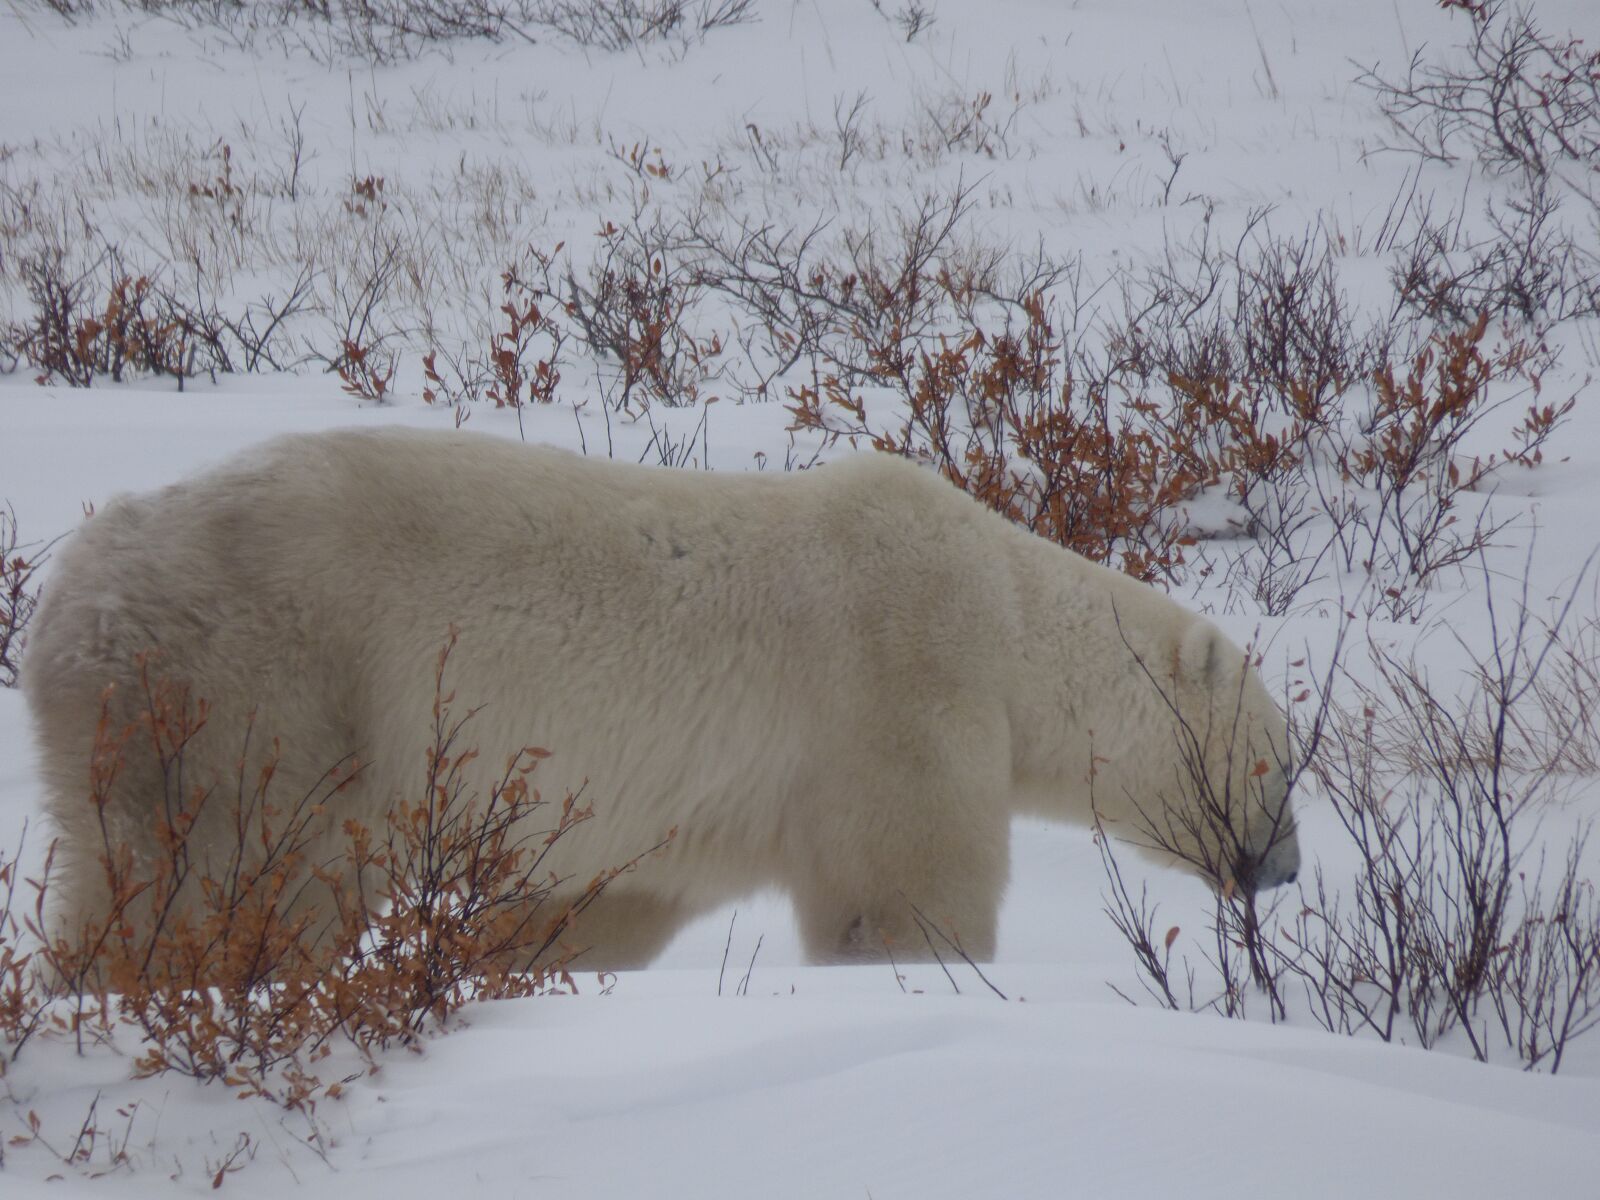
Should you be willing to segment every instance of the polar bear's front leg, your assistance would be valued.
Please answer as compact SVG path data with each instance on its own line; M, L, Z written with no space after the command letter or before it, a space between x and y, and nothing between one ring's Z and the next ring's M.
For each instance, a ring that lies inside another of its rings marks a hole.
M818 837L801 878L791 883L805 954L813 962L918 961L956 957L945 936L976 962L993 960L998 914L1009 872L1009 814L985 788L952 789L947 779L889 801L880 796L870 802L875 820L829 822L836 836L853 826L853 836Z

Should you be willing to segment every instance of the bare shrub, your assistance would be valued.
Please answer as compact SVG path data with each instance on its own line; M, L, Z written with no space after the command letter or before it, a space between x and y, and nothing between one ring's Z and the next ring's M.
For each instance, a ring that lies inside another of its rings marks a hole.
M464 740L473 712L458 715L445 682L454 635L436 662L432 737L418 799L400 802L376 832L346 819L330 853L328 834L340 793L360 777L354 759L335 765L308 793L280 800L273 792L277 745L253 776L243 766L230 787L185 783L185 752L210 719L206 703L143 665L143 708L133 725L117 729L103 707L87 796L100 825L104 904L75 928L46 929L44 910L53 866L48 858L27 925L45 969L32 979L8 906L0 912L0 1030L17 1048L45 1013L50 1028L73 1037L112 1037L120 1024L131 1024L143 1039L134 1067L140 1075L171 1071L267 1097L289 1108L311 1108L320 1094L338 1092L314 1073L338 1036L369 1054L444 1026L451 1014L472 999L534 995L573 985L564 970L572 921L642 856L586 881L562 881L550 871L550 851L593 814L572 796L550 809L530 781L544 750L517 751L486 797L469 790L466 770L478 755ZM137 863L113 830L107 804L129 753L142 744L155 754L168 788L157 821L158 861ZM15 865L0 862L0 899L15 885Z
M713 30L754 20L754 0L639 0L524 0L528 23L555 31L581 45L612 51L625 50L670 36L702 38Z
M911 362L942 335L958 336L975 323L980 306L1022 317L1029 298L1052 290L1068 270L1044 255L1016 256L967 236L964 226L972 206L972 188L959 180L951 190L926 192L912 203L831 236L821 220L802 230L745 225L730 234L699 213L691 214L678 236L679 253L694 264L695 285L728 298L755 323L737 335L758 376L745 394L765 399L776 381L798 367L805 369L815 390L829 373L852 385L877 381L885 365Z
M42 371L41 383L53 375L73 386L88 386L93 372L80 363L79 340L78 332L90 319L86 311L90 290L87 275L67 276L62 269L62 256L48 253L20 261L17 269L33 310L29 320L13 326L7 339L16 354Z
M119 382L132 371L171 375L181 382L193 373L193 356L184 324L167 311L148 276L111 275L103 303L91 300L97 273L93 268L81 275L69 277L59 256L46 254L24 260L18 267L34 311L31 319L12 335L19 354L41 370L40 382L58 380L74 387L89 387L97 375Z
M38 586L34 578L48 556L50 546L21 542L14 509L7 503L0 511L0 687L16 687L28 624L37 606Z
M1174 989L1178 982L1173 979L1172 948L1181 933L1181 926L1169 926L1164 933L1158 933L1157 922L1159 906L1151 903L1147 885L1141 885L1138 897L1134 896L1112 846L1112 839L1096 811L1094 826L1094 840L1110 890L1110 895L1103 895L1103 911L1132 950L1139 969L1138 979L1145 992L1161 1006L1176 1011L1185 1008ZM1194 1008L1194 970L1187 969L1189 1008ZM1135 1003L1113 984L1107 984L1130 1003Z
M1586 872L1587 829L1569 844L1565 859L1557 863L1552 884L1548 882L1546 858L1541 853L1530 883L1526 871L1519 871L1515 910L1520 917L1492 962L1488 1000L1502 1034L1518 1058L1530 1069L1546 1065L1552 1073L1559 1070L1568 1045L1600 1024L1600 903Z
M1439 334L1415 357L1402 381L1388 363L1374 374L1376 403L1355 444L1343 456L1343 469L1353 480L1371 489L1372 501L1356 513L1352 524L1362 531L1361 549L1345 542L1345 554L1359 553L1366 571L1415 587L1426 587L1439 572L1467 561L1488 545L1498 527L1481 519L1468 530L1459 523L1455 508L1461 496L1477 490L1497 465L1494 456L1468 458L1461 444L1503 401L1490 399L1492 384L1528 375L1534 350L1521 340L1485 353L1488 317L1485 312L1470 329ZM1532 463L1558 421L1573 407L1569 402L1558 411L1534 409L1524 430L1524 445L1507 452L1509 458ZM1536 395L1539 377L1533 375L1529 385Z
M1170 578L1181 568L1186 537L1176 510L1203 482L1172 456L1140 421L1138 411L1115 403L1104 391L1080 387L1060 370L1059 343L1039 298L1021 327L990 338L974 331L959 341L947 339L915 358L880 356L880 380L894 385L906 402L905 416L892 426L872 421L863 405L837 377L827 378L820 393L804 385L792 393L796 428L822 431L831 438L867 439L876 449L924 460L991 507L1049 539L1099 561L1111 561L1143 579Z
M1600 153L1600 51L1589 49L1574 35L1550 36L1541 31L1530 9L1493 2L1469 8L1473 32L1461 63L1430 62L1419 49L1402 80L1387 80L1370 70L1361 79L1375 94L1405 148L1450 163L1466 152L1494 171L1519 171L1531 177L1548 175L1565 164L1591 164Z
M1252 545L1230 558L1226 573L1270 613L1283 614L1322 573L1359 573L1367 578L1366 610L1414 622L1443 573L1457 568L1492 542L1500 526L1480 502L1470 514L1463 501L1488 489L1491 476L1511 463L1531 467L1542 460L1544 446L1576 402L1541 403L1539 374L1543 346L1513 335L1493 344L1486 312L1467 328L1437 330L1401 370L1384 358L1363 379L1302 382L1249 378L1230 392L1228 380L1169 378L1169 386L1186 401L1160 409L1176 454L1188 453L1196 464L1213 463L1230 499L1239 504ZM1496 413L1532 396L1520 423L1504 431L1499 455L1467 455L1463 445L1478 440Z
M661 843L579 885L569 901L557 906L551 898L558 883L547 860L551 850L594 812L569 794L551 817L538 816L546 805L530 781L545 750L529 747L512 756L486 799L470 793L464 771L479 753L462 742L472 714L454 715L444 679L454 637L437 660L433 737L428 753L423 800L400 803L391 814L381 842L348 821L349 863L359 881L375 880L376 894L356 894L341 913L341 976L332 991L342 1026L364 1049L413 1040L431 1027L439 1027L468 1000L542 994L558 986L573 987L564 965L576 947L567 945L571 923L602 894L610 882L671 841L677 831L667 830Z
M289 332L298 318L316 308L315 289L318 273L310 264L302 267L282 295L268 291L239 305L222 300L218 284L197 260L168 272L153 272L138 277L146 282L156 312L182 343L189 378L205 373L214 383L220 374L285 370L305 360L289 350ZM113 280L126 277L122 251L108 246L107 257L114 270ZM152 356L147 353L132 365L158 375L163 372L147 365ZM185 376L177 376L181 391Z
M380 405L386 401L397 363L393 355L346 341L337 371L345 393Z
M1122 311L1110 332L1107 346L1119 366L1151 379L1174 375L1199 380L1225 378L1249 384L1279 414L1315 426L1323 423L1330 405L1392 354L1394 333L1360 321L1337 278L1337 243L1320 226L1295 237L1274 236L1268 227L1266 209L1250 212L1232 251L1219 246L1206 226L1190 245L1167 248L1162 261L1122 281Z
M701 396L701 389L720 374L723 345L719 336L697 337L689 322L703 284L681 254L675 230L660 220L646 221L638 205L629 220L620 227L608 220L598 232L602 249L581 280L571 269L566 275L564 308L575 337L611 367L599 376L607 404L620 409L656 402L671 406L694 404Z
M1313 776L1361 854L1352 907L1342 911L1319 874L1317 892L1293 924L1281 965L1299 980L1316 983L1314 1016L1337 1032L1366 1028L1388 1041L1406 1032L1424 1047L1455 1034L1480 1061L1507 1050L1527 1065L1558 1070L1569 1041L1600 1023L1600 906L1584 876L1588 824L1551 845L1538 836L1566 796L1560 744L1592 736L1566 713L1557 726L1540 700L1539 679L1560 653L1571 600L1547 625L1533 619L1525 590L1509 619L1497 610L1491 590L1488 602L1490 642L1486 655L1469 654L1475 673L1465 696L1439 698L1423 668L1372 645L1379 690L1362 689L1359 709L1339 709L1329 726L1328 751L1311 762ZM1541 744L1528 745L1527 730L1542 729ZM1553 847L1559 864L1551 875L1545 855Z
M474 38L500 41L511 36L527 37L520 27L521 5L500 0L339 0L306 0L307 12L328 22L337 45L379 61L410 57L431 43ZM291 8L286 4L283 11L290 21Z
M27 833L24 827L21 843L11 856L0 850L0 1043L8 1052L0 1055L0 1079L5 1078L7 1062L13 1060L41 1023L45 1007L35 985L32 950L25 945L25 913L17 904L17 886L22 882L20 871Z
M1396 367L1393 334L1361 329L1337 282L1332 240L1319 229L1300 239L1271 239L1254 214L1232 253L1207 234L1124 285L1121 314L1105 333L1103 351L1081 333L1081 313L1061 303L1057 287L1068 273L1042 259L1019 273L1025 291L1001 283L1000 258L963 243L963 192L946 205L925 205L902 224L900 239L846 236L843 265L818 248L820 228L801 236L746 229L736 244L703 238L702 279L757 315L778 371L810 367L811 381L788 386L797 428L920 459L996 509L1050 539L1147 579L1179 581L1193 568L1186 549L1205 535L1244 534L1251 543L1241 551L1222 550L1227 577L1274 615L1288 611L1305 588L1326 575L1358 573L1368 578L1367 609L1418 620L1439 577L1491 542L1498 526L1485 511L1464 515L1462 501L1506 463L1532 465L1573 404L1539 401L1539 372L1548 355L1538 339L1511 336L1493 346L1486 313L1464 328L1437 327ZM1517 393L1533 399L1499 455L1472 459L1461 449ZM888 386L900 401L893 417L869 409L861 391ZM1187 515L1208 493L1226 504L1209 503L1206 526Z
M1152 902L1145 884L1135 896L1114 846L1118 840L1096 816L1095 838L1109 890L1102 893L1103 910L1134 955L1141 987L1158 1005L1173 1010L1208 1011L1239 1020L1251 1014L1257 997L1268 1005L1268 1020L1277 1021L1287 1015L1281 971L1265 938L1275 906L1264 917L1257 904L1259 898L1230 879L1213 892L1202 940L1196 940L1199 966L1184 952L1175 964L1172 955L1184 930L1174 923L1160 933L1159 905ZM1174 854L1177 829L1150 821L1121 841ZM1198 822L1209 826L1223 816L1213 801L1203 802ZM1189 864L1204 874L1220 865L1191 860ZM1108 986L1130 1004L1137 1002L1109 981Z
M725 295L749 318L747 327L735 335L756 378L742 386L747 397L762 401L770 400L778 381L805 362L811 365L814 382L818 376L817 364L843 323L830 277L821 264L825 224L819 221L802 232L796 229L777 230L769 224L745 225L731 235L699 214L694 214L685 235L696 247L695 281L705 289Z
M1551 648L1546 662L1530 682L1530 690L1519 707L1506 716L1515 723L1506 752L1515 756L1515 765L1521 770L1543 769L1557 774L1600 775L1600 618L1591 617L1580 622L1569 622Z
M328 330L340 352L330 357L316 342L306 342L306 358L324 362L330 372L342 373L352 365L352 347L374 366L393 361L387 344L402 332L386 315L386 301L405 264L399 238L378 228L362 233L356 253L351 260L326 272L327 295L323 303Z
M180 389L197 375L284 369L299 362L285 351L286 333L294 319L311 306L315 272L307 266L281 297L269 293L235 311L224 308L204 271L196 264L186 284L179 286L160 272L139 273L128 266L119 248L107 245L93 262L74 269L69 256L55 249L22 257L17 267L32 313L8 329L4 339L9 351L38 371L38 382L90 388L98 377L120 383L139 375L175 378Z
M72 1124L64 1127L62 1133L72 1133L71 1141L53 1131L48 1135L36 1110L28 1109L22 1131L6 1137L5 1144L8 1148L38 1146L63 1166L95 1179L132 1166L134 1160L129 1148L134 1144L135 1125L151 1113L151 1105L137 1100L107 1113L102 1110L102 1095L98 1093L90 1101L74 1133ZM215 1168L208 1162L206 1173L214 1178L213 1186L221 1186ZM247 1135L240 1135L244 1144L253 1148ZM237 1156L230 1156L227 1162L237 1163ZM58 1181L62 1176L56 1172L51 1178ZM228 1170L237 1170L237 1165L229 1165ZM0 1166L5 1166L4 1158L0 1155Z
M273 46L303 50L325 61L353 55L381 63L412 58L438 43L466 39L534 41L536 33L553 32L584 46L611 51L631 49L667 38L698 41L714 30L755 20L754 0L262 0L249 4L218 3L211 0L50 0L38 1L69 21L103 7L125 7L156 13L187 28L220 31L247 48L265 40Z
M169 1070L264 1091L268 1072L298 1055L317 1025L314 1004L324 965L317 961L318 915L295 902L316 864L310 860L324 806L354 775L344 763L306 794L278 804L270 794L276 754L251 778L242 764L233 794L205 785L184 786L186 747L207 726L208 710L187 688L154 675L143 666L143 711L137 725L117 729L104 704L92 760L89 803L98 821L104 905L78 928L34 928L53 979L74 1008L71 1027L76 1035L88 1024L109 1030L119 1016L135 1025L146 1042L135 1066L143 1075ZM108 806L127 753L142 744L155 755L167 784L163 811L153 813L160 850L156 863L137 863L114 829ZM201 825L232 830L231 844L203 845L194 832Z
M156 278L162 310L180 323L192 351L195 370L204 370L214 380L218 374L251 373L288 370L304 360L290 351L288 334L298 318L313 306L317 270L305 264L281 296L270 291L245 302L241 308L224 305L217 295L217 287L197 262L184 283Z
M931 191L919 196L914 205L890 212L885 219L843 232L841 257L815 278L824 305L846 319L838 326L845 335L831 355L845 379L860 381L902 375L922 350L935 344L940 335L955 332L950 319L971 321L973 303L982 297L981 285L995 280L998 252L975 244L961 236L972 202L972 188L962 180L946 193Z
M1504 200L1484 202L1489 234L1476 238L1463 232L1460 213L1434 218L1430 210L1420 212L1391 272L1399 306L1431 318L1468 324L1478 312L1515 315L1529 321L1563 321L1600 314L1600 256L1561 218L1562 198L1546 176L1530 179Z
M933 8L916 0L909 0L891 12L884 5L883 0L870 0L874 9L884 20L893 24L901 33L908 44L913 42L936 23L937 18Z
M1540 29L1530 9L1494 3L1456 5L1471 17L1472 36L1454 60L1433 61L1418 50L1402 79L1388 79L1371 68L1359 81L1372 90L1399 139L1397 148L1449 163L1468 156L1493 174L1514 176L1518 182L1510 198L1485 203L1489 235L1463 242L1459 223L1420 220L1394 277L1403 303L1462 321L1485 309L1559 321L1600 312L1600 290L1594 282L1600 263L1587 239L1559 216L1565 199L1574 199L1584 208L1589 226L1600 219L1600 191L1596 191L1592 166L1600 154L1600 54L1573 35L1550 36Z
M504 301L501 311L506 320L506 328L492 339L489 356L492 378L486 393L497 407L511 407L520 410L525 403L552 404L561 379L560 364L568 332L555 313L571 314L570 308L563 308L551 279L552 264L563 248L559 243L549 255L530 248L529 260L538 273L536 278L524 276L515 265L502 274Z
M1442 696L1424 667L1368 639L1373 683L1355 678L1338 645L1325 675L1295 680L1290 715L1295 748L1290 783L1327 801L1357 858L1354 880L1342 887L1320 863L1294 899L1261 913L1238 896L1218 898L1214 943L1202 949L1203 989L1215 979L1220 996L1196 1002L1194 964L1170 961L1176 928L1158 942L1154 908L1130 891L1107 844L1101 850L1111 888L1106 908L1134 955L1147 990L1159 1003L1243 1015L1250 995L1264 999L1272 1016L1303 1012L1331 1032L1432 1046L1455 1044L1482 1062L1508 1055L1530 1069L1559 1070L1571 1043L1600 1024L1600 903L1588 878L1590 821L1581 819L1552 835L1570 790L1570 746L1592 747L1592 686L1583 674L1568 706L1553 697L1574 682L1560 667L1580 654L1590 626L1567 630L1576 589L1547 621L1534 618L1525 586L1510 615L1503 613L1486 576L1489 644L1481 654L1457 639L1473 668L1465 691ZM1180 853L1181 840L1153 821L1141 835L1169 853ZM1335 682L1354 689L1353 703L1335 699ZM1187 1002L1178 993L1179 970L1189 978Z
M1022 107L1019 99L1008 112L992 112L994 97L988 90L969 95L961 92L948 92L934 98L924 98L920 103L925 153L936 160L953 151L993 158L1013 158L1015 151L1010 139Z
M457 409L459 423L464 420L468 403L487 398L498 408L516 409L520 430L521 410L527 404L553 404L560 381L563 349L569 336L564 319L569 313L558 297L559 281L552 279L556 259L564 247L559 243L549 255L530 246L522 260L512 264L501 274L503 327L491 332L481 355L467 350L454 357L436 345L423 357L425 403L441 403Z

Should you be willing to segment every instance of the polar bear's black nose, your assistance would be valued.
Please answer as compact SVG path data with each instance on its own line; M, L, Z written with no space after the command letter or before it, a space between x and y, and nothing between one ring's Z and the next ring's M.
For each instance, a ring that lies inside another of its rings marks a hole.
M1262 892L1296 881L1300 864L1300 856L1298 846L1294 839L1290 838L1279 842L1259 859L1246 859L1239 874L1240 880L1247 881L1252 892Z

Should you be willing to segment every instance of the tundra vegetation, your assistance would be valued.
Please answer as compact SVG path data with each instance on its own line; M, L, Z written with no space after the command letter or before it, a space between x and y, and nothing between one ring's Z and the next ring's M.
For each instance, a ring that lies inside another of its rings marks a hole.
M181 391L246 373L327 372L364 405L415 395L455 413L553 406L578 389L612 421L649 425L648 460L679 469L706 466L700 433L713 403L784 406L790 436L769 461L798 469L849 447L914 457L1033 533L1183 597L1204 593L1223 613L1332 621L1340 635L1322 657L1262 641L1251 651L1285 686L1294 803L1331 812L1339 844L1304 847L1314 861L1293 887L1253 897L1222 887L1200 936L1163 921L1118 838L1169 848L1182 840L1159 822L1099 839L1106 912L1128 944L1141 994L1158 1005L1281 1020L1557 1071L1572 1043L1600 1023L1600 919L1589 833L1567 803L1600 772L1600 626L1587 562L1554 601L1529 586L1533 532L1494 499L1558 455L1582 388L1552 390L1577 354L1600 360L1600 53L1510 4L1445 0L1457 38L1393 67L1355 68L1358 100L1382 119L1368 154L1405 165L1388 208L1364 220L1329 209L1289 225L1269 206L1226 205L1183 169L1195 149L1179 130L1128 127L1054 79L1014 69L987 90L950 85L890 106L863 89L789 124L728 126L707 154L526 93L515 110L415 88L405 104L353 81L345 119L371 136L512 134L573 167L549 184L525 158L477 155L401 178L350 168L302 106L222 135L182 125L106 128L89 148L0 147L0 371L71 389L158 379ZM306 826L356 765L331 763L323 792L277 796L269 771L218 794L170 796L163 870L136 876L106 839L109 910L87 929L47 934L50 852L0 854L0 1032L6 1062L46 1035L84 1043L133 1031L135 1070L211 1078L308 1113L347 1083L319 1069L340 1040L369 1055L442 1026L467 1000L572 988L558 953L571 911L542 905L545 839L583 837L583 801L538 794L538 748L473 746L470 696L454 697L441 652L435 745L385 828L348 828L348 854L379 887L316 916L295 913L282 885L302 864ZM782 19L757 0L332 0L313 4L19 0L30 21L80 23L151 12L213 42L337 64L398 64L481 40L544 42L653 63L712 56L751 22ZM1157 253L1110 258L993 235L1002 168L1037 154L1042 125L1072 108L1080 137L1133 147L1142 165L1058 195L1062 213L1151 212L1164 232ZM200 879L206 912L135 937L121 913L172 895L194 871L184 838L196 804L260 813L264 837ZM0 685L14 685L49 546L0 507ZM146 721L102 729L89 806L131 737L156 744L176 778L207 701L150 678ZM1445 673L1389 634L1438 622L1451 604L1479 605L1486 642L1460 638L1466 672ZM914 45L939 33L932 8L872 4L896 38ZM504 781L488 795L463 794L458 764L478 752L505 758ZM1469 166L1470 187L1438 188L1436 170ZM552 964L530 975L506 967L530 949ZM1279 90L1265 46L1257 87L1267 100ZM654 424L680 408L699 424ZM1226 821L1222 797L1200 819Z

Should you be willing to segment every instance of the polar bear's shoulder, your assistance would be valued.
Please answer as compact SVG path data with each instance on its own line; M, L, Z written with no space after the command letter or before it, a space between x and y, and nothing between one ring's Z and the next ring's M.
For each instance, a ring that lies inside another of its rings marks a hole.
M891 453L867 452L845 457L808 472L820 489L854 500L870 501L874 509L912 508L930 515L985 517L994 515L986 507L940 474L937 469Z

